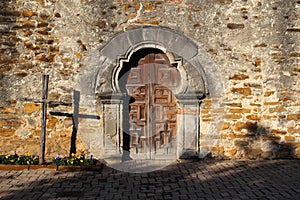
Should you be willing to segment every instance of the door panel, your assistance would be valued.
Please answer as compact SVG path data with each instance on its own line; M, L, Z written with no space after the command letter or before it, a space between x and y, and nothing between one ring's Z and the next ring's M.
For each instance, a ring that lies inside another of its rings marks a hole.
M140 60L138 66L131 68L130 73L129 71L126 87L127 91L133 100L130 104L130 109L129 113L130 117L130 134L131 156L135 158L156 159L161 158L176 157L176 140L177 118L177 112L178 108L176 103L176 99L171 89L178 87L180 79L179 73L175 67L171 66L164 54L150 54Z

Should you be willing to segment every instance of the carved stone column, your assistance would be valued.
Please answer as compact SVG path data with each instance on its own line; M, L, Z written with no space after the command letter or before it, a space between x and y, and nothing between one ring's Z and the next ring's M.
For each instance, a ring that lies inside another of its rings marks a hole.
M114 95L105 95L99 97L102 109L102 114L101 119L102 127L103 127L101 135L102 139L103 159L120 159L122 155L123 141L122 121L123 117L122 118L123 108L123 101L122 94L116 94Z
M177 132L178 130L177 147L177 158L193 158L198 157L199 153L200 131L200 106L201 102L200 98L194 95L183 94L185 95L177 95L177 99L180 109L178 115L178 127Z

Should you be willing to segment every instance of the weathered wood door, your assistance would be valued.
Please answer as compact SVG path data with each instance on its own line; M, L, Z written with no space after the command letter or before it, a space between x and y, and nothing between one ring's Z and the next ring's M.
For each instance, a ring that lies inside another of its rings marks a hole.
M176 99L172 91L179 86L180 80L180 76L176 67L170 65L170 62L165 54L156 54L152 53L139 60L138 66L132 67L129 72L126 87L128 93L131 97L132 100L129 107L130 125L129 129L130 133L130 149L132 158L153 159L157 159L176 158L176 147L177 141L176 137L177 127L177 117L178 107L176 103Z

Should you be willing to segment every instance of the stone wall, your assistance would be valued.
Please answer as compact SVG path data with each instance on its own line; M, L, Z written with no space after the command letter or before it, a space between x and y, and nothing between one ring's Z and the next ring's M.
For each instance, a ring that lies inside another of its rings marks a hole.
M300 27L300 2L296 0L209 0L202 1L190 0L167 0L163 1L143 0L8 0L1 2L1 23L0 92L1 96L0 109L0 153L14 153L12 152L39 154L39 138L41 123L41 108L39 104L21 101L23 97L41 98L41 77L43 73L50 74L49 99L70 102L74 101L73 91L84 84L76 81L81 71L87 67L89 57L117 33L142 26L160 26L178 31L191 39L210 56L214 66L216 79L223 85L223 92L219 94L210 94L202 101L200 115L201 122L200 149L200 157L208 156L233 159L244 158L250 159L284 157L300 157L300 82L300 47L299 43ZM58 154L69 155L73 122L69 116L48 114L46 154L48 159ZM93 145L95 134L92 130L102 131L97 119L79 118L79 130L76 142L77 152L88 154L97 151ZM90 109L84 105L96 104L81 98L79 113L89 115L101 115L101 110ZM74 108L65 106L49 106L49 112L73 113Z

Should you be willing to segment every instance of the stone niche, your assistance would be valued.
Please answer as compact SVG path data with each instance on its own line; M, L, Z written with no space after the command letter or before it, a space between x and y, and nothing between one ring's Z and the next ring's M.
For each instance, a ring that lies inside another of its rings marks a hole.
M201 100L209 93L217 93L222 87L221 83L216 80L216 76L212 69L213 64L203 50L190 39L182 34L170 29L157 27L144 27L126 31L113 36L103 47L92 53L86 61L85 68L80 77L80 85L83 95L95 97L96 105L96 110L101 111L101 129L98 133L97 146L91 149L100 149L98 157L105 159L109 159L113 158L120 159L126 154L130 154L124 145L124 137L128 137L123 132L123 127L127 120L123 113L124 106L128 106L126 96L120 88L119 77L120 73L127 63L133 59L135 53L142 50L147 51L159 51L165 54L168 58L171 64L176 67L180 74L181 78L181 85L173 92L176 97L178 106L177 123L177 149L176 158L185 158L199 156L200 126L200 121L199 117Z

